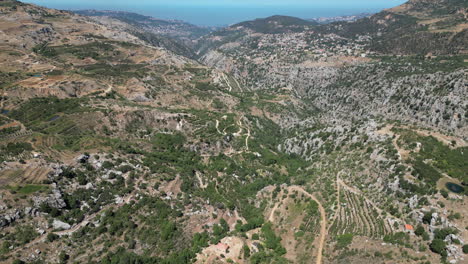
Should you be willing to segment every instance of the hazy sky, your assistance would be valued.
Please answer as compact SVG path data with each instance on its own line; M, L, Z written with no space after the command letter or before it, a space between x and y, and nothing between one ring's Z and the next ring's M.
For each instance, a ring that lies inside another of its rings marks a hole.
M78 5L98 4L121 5L129 6L132 5L162 5L177 6L175 5L184 6L289 6L293 5L298 6L329 6L333 5L340 6L344 5L348 6L379 7L391 6L405 2L400 0L321 0L136 0L132 1L126 0L30 0L25 2L42 3L46 5L54 4L59 4L64 5L68 4L73 5L80 4Z
M289 15L304 18L309 18L331 16L348 15L366 12L377 12L382 9L392 7L405 2L405 0L130 0L25 0L23 1L53 8L68 9L101 9L131 11L145 14L164 19L176 19L183 20L200 25L226 25L246 20L273 15Z

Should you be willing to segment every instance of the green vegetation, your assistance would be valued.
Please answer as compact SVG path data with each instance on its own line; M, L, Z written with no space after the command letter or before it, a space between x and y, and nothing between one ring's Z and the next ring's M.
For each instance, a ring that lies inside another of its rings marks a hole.
M451 148L431 136L426 138L408 130L399 130L398 133L401 133L401 141L409 146L414 142L420 142L421 146L420 151L412 154L413 159L412 163L416 173L419 177L430 185L434 185L441 176L438 171L446 173L450 176L465 182L468 182L468 165L466 161L468 159L467 155L468 151L468 147ZM425 162L425 160L433 160L429 163Z
M3 128L5 129L0 129L0 137L12 134L21 130L21 127L19 126L12 126L14 127Z
M410 238L408 234L403 232L397 232L397 233L385 235L383 239L385 242L389 243L402 245L407 246L409 245L409 240Z
M287 32L299 32L304 31L305 27L316 25L316 22L309 21L293 17L285 16L274 16L262 19L258 19L251 21L243 22L232 26L235 27L242 26L250 29L260 33L269 34L279 34Z
M29 151L33 150L32 146L30 143L24 142L25 143L19 142L21 143L9 143L5 145L0 148L1 152L5 154L6 155L10 155L14 156L22 153L25 151Z
M34 73L45 82L54 80L51 93L72 98L33 98L25 81L23 87L12 86L33 73L12 72L0 73L0 89L5 89L5 109L15 109L0 116L0 126L19 120L20 125L0 130L0 136L8 141L0 146L0 163L21 167L4 174L11 178L24 171L25 177L42 176L51 170L43 184L21 184L6 191L5 205L8 209L39 202L40 221L36 221L36 211L10 224L1 235L0 260L10 262L28 251L15 251L37 237L39 228L48 230L46 239L39 242L38 247L45 250L38 258L66 263L77 260L88 263L191 263L202 249L218 243L228 236L248 237L253 231L254 245L245 244L241 252L244 261L251 263L287 263L285 234L295 234L297 263L309 263L316 249L313 242L321 222L318 203L297 192L290 192L282 186L299 185L319 198L332 223L328 235L336 241L334 253L333 243L325 245L324 261L350 262L375 258L384 262L397 260L420 263L427 260L426 256L413 257L402 246L400 252L369 252L350 248L357 236L426 251L428 245L433 252L447 256L445 238L458 231L447 227L434 230L435 239L430 243L426 225L417 225L414 238L403 232L394 233L386 221L389 213L395 218L413 225L412 212L433 206L435 213L444 205L441 201L434 201L437 181L447 174L467 183L466 148L445 145L431 137L422 137L408 130L398 130L399 145L411 151L409 160L400 160L390 138L371 134L389 118L396 118L392 109L379 106L398 102L397 107L413 98L426 100L420 104L414 102L397 117L407 121L406 114L426 122L417 111L427 106L427 98L434 95L444 96L459 88L458 79L466 65L466 56L440 56L433 58L418 56L377 56L370 63L348 62L330 72L334 77L319 84L326 86L326 93L305 78L289 86L287 63L293 63L297 76L314 77L318 68L300 62L312 59L312 51L289 54L289 47L273 55L287 57L277 64L272 57L264 56L265 65L249 63L249 58L277 51L279 47L268 47L265 36L247 34L244 29L229 28L210 35L223 37L221 43L244 37L248 40L238 47L226 45L235 56L233 72L251 77L236 82L231 76L221 77L235 88L226 91L212 77L219 74L209 68L182 62L183 58L172 58L165 52L148 57L151 63L140 60L153 51L135 44L112 41L91 32L79 36L79 41L92 41L82 45L53 45L43 43L34 47L31 58L57 67L54 71ZM363 47L368 43L374 50L385 51L394 49L387 43L403 43L401 53L414 49L414 40L421 36L427 39L428 26L417 24L416 17L390 14L386 12L354 23L337 23L320 27L309 21L279 16L238 24L258 32L271 33L301 32L310 27L315 31L305 38L329 38L331 32L350 37L326 43L327 49L350 44ZM172 50L195 56L191 50L168 39L148 33L135 33L138 38L157 46L174 45ZM66 17L66 13L53 14L30 7L31 23L52 24ZM290 214L277 223L265 222L266 207L279 200L288 202L280 205ZM440 125L468 113L448 100ZM58 236L58 230L51 231L54 219L81 227L66 236ZM62 193L63 203L55 204L48 183ZM58 36L62 43L76 43L78 31L69 36ZM444 189L441 193L449 210L455 202ZM146 24L133 15L120 15L135 25ZM416 35L399 38L394 32L406 29ZM389 101L375 95L387 94L387 85L393 94ZM432 210L423 216L423 224L431 223ZM259 49L261 53L240 54L238 50ZM271 83L261 83L262 74L271 74ZM353 39L356 34L371 36L370 41ZM417 195L416 207L408 207L408 199ZM327 73L330 63L339 63L332 58L320 69ZM269 72L267 65L281 65L279 71ZM438 77L456 70L455 79ZM60 248L56 257L45 251L51 248ZM355 93L354 86L365 86L365 93ZM95 87L99 89L88 95L73 99ZM451 211L449 221L463 217ZM248 90L249 83L266 90ZM298 229L283 225L292 219ZM238 220L232 231L229 224L235 216ZM48 168L32 168L36 164L49 164ZM147 101L139 97L132 99L135 94L145 94ZM221 254L221 262L234 262ZM103 93L102 88L107 86L115 91ZM356 103L369 103L362 110ZM142 17L148 23L173 23L152 21ZM76 157L83 153L86 157L77 161ZM16 133L25 125L26 132ZM269 188L274 189L271 201ZM447 36L440 34L441 43ZM386 23L374 23L376 18ZM27 99L16 97L24 93ZM422 143L416 152L416 142ZM31 155L33 148L39 155ZM270 38L289 37L277 35Z
M47 43L40 44L32 48L34 52L43 56L52 58L58 56L62 54L70 54L80 59L83 59L89 57L98 60L104 58L112 58L113 53L110 52L115 48L111 44L107 43L99 42L94 42L86 44L73 46L74 45L55 46L51 46Z
M24 78L29 77L33 74L29 73L19 72L4 72L0 71L0 89L4 88L11 84Z
M6 160L11 157L16 157L25 152L32 151L33 149L32 145L30 143L24 142L19 142L17 143L9 143L5 145L1 146L0 144L0 162Z
M439 72L451 72L467 67L468 65L466 61L467 55L453 56L438 56L435 58L427 58L422 55L416 56L405 56L401 57L391 56L379 56L375 58L378 59L382 62L391 65L393 70L387 73L386 78L394 78L401 77L418 74L425 74ZM407 64L412 65L418 65L418 67L411 71L406 70ZM439 93L445 92L441 90L437 92Z
M468 254L468 244L464 244L466 245L463 245L462 249L464 254Z
M116 78L119 80L127 79L135 77L140 78L144 77L149 70L144 67L148 66L145 64L114 64L100 63L79 67L79 73L85 76L100 78L107 77L111 77Z
M29 128L40 131L44 130L48 126L44 123L50 123L52 119L54 119L61 114L70 114L84 111L85 109L81 107L81 103L83 103L85 99L69 98L71 99L60 99L53 97L48 97L46 98L34 98L20 105L19 108L9 113L9 117L20 121Z
M415 230L415 234L418 236L426 236L427 234L427 233L422 225L418 225Z
M446 243L441 239L434 239L429 246L431 250L432 251L439 254L444 257L448 256L447 255L446 248Z
M457 229L453 228L441 228L443 229L439 229L435 230L434 234L434 238L444 240L448 235L452 234L456 234L458 233Z
M268 222L263 225L261 229L262 238L264 239L264 246L260 247L260 251L250 256L250 262L258 264L263 263L286 263L286 260L282 257L286 252L285 248L281 244L281 238L277 236L274 232L272 228L272 224Z
M1 251L8 251L9 246L21 246L25 244L26 244L34 239L39 235L36 231L34 227L30 225L19 225L15 227L15 228L12 232L8 233L3 233L2 235L3 245Z
M262 235L265 240L265 247L272 250L275 254L276 255L280 256L285 254L286 250L282 246L280 242L281 242L281 238L277 236L274 232L272 228L272 224L270 223L265 223L262 227L261 229Z
M345 248L351 244L353 239L353 234L346 234L338 236L336 240L337 240L336 248L338 249L342 249Z
M40 191L44 191L48 189L48 186L43 185L39 185L27 184L29 185L9 187L11 188L9 189L20 194L31 194Z

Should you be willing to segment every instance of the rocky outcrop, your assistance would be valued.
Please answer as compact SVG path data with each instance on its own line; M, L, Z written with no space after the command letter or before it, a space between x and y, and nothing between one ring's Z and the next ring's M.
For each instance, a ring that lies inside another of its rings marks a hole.
M36 208L27 207L22 210L18 209L14 209L7 211L2 215L0 215L0 228L7 226L20 219L26 216L36 217L40 214L38 209ZM6 208L0 207L0 210L4 210Z
M17 220L21 219L23 216L22 212L20 210L16 209L9 213L3 214L5 215L0 216L0 227L4 227L7 226Z
M43 204L46 204L52 208L61 209L66 207L66 204L63 198L62 192L58 189L55 183L53 183L52 186L52 193L45 197L37 196L33 197L33 202L35 207L39 207Z

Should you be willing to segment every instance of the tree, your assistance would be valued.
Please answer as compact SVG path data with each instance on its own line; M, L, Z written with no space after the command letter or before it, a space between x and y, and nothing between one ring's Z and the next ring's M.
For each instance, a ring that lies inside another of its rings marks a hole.
M415 230L415 234L418 236L422 236L425 232L425 230L423 226L422 225L418 225Z
M426 212L423 217L423 223L428 224L430 224L432 217L432 213L434 212L430 211L432 212Z
M46 238L48 242L52 242L59 238L59 236L54 233L50 233L46 236L48 237Z
M430 247L431 251L432 251L446 257L447 255L447 253L445 249L446 247L446 243L441 239L434 239L430 245Z
M466 244L462 247L463 253L468 254L468 244Z
M248 259L250 256L251 252L249 246L248 246L245 244L244 243L243 249L244 255L244 259Z
M443 189L441 190L440 191L441 195L445 198L448 198L448 194L449 195L447 191Z
M226 220L222 218L220 221L220 224L223 230L224 233L229 232L229 226L226 221Z
M426 232L425 231L422 235L423 240L425 241L429 241L430 239L430 237L428 233Z
M69 259L69 255L64 252L66 251L61 251L61 253L59 255L59 262L62 263L67 263L68 259Z

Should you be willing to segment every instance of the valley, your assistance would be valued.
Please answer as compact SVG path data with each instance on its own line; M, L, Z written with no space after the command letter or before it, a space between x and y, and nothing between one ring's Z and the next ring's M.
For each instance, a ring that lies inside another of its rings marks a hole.
M459 0L414 0L376 14L325 23L285 16L276 16L244 22L223 28L202 28L181 21L163 20L127 12L86 10L74 13L10 0L2 0L0 10L0 263L254 263L413 263L468 263L468 160L467 3Z

